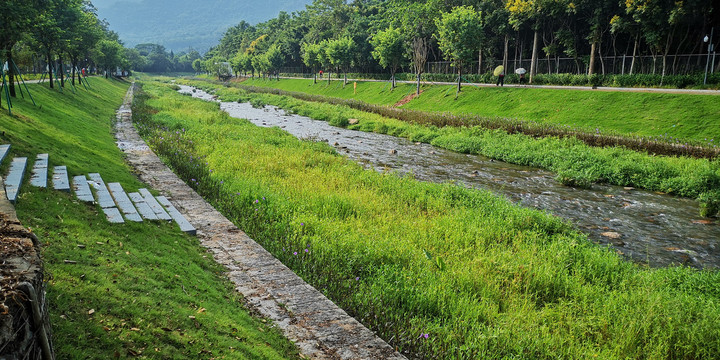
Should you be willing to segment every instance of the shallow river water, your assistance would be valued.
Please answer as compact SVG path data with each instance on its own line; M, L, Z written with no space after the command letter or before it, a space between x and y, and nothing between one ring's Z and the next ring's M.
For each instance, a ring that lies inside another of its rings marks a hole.
M593 185L592 189L580 189L564 186L555 180L552 173L540 169L509 164L474 155L460 154L426 144L414 143L402 138L335 127L327 123L296 115L288 115L281 109L270 106L258 110L247 103L221 102L221 108L233 117L247 119L257 125L267 127L277 126L299 138L309 138L319 141L326 141L341 153L358 162L381 171L410 172L419 180L437 182L455 181L472 187L488 189L524 206L540 209L571 221L594 242L612 247L618 252L635 261L653 266L680 264L701 268L720 268L720 228L716 221L708 222L699 218L697 201L640 190L605 185ZM215 100L211 94L182 85L180 92L207 100Z

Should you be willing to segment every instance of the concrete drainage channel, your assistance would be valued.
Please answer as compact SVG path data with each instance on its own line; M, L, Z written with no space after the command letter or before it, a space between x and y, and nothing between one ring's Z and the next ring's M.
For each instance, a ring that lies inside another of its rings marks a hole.
M227 275L252 309L274 322L290 340L296 344L304 356L315 359L406 359L385 342L329 300L321 293L305 282L216 210L161 162L140 137L133 127L131 109L134 87L134 83L128 91L123 104L117 113L116 136L118 146L125 152L128 162L139 172L141 180L164 194L197 230L197 235L202 244L214 255L215 260L227 269Z

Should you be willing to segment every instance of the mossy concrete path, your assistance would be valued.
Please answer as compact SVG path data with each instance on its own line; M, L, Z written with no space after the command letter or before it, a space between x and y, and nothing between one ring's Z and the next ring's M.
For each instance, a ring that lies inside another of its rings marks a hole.
M142 180L168 197L178 209L197 230L197 235L201 242L227 270L227 275L247 301L248 307L274 322L290 340L296 344L304 356L315 359L405 359L386 343L315 289L304 281L222 215L164 165L139 136L132 125L131 105L133 96L134 84L129 90L124 102L117 114L116 137L118 145L125 153L129 162L136 170Z

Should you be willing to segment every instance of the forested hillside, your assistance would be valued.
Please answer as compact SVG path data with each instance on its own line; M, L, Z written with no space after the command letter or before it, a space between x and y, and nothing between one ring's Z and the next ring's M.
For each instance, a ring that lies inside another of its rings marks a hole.
M94 0L93 4L98 8L99 17L107 19L110 24L110 29L116 31L126 46L131 47L141 43L154 43L162 45L170 50L179 51L191 48L201 51L205 51L217 42L227 28L243 20L253 24L276 16L282 10L290 12L304 8L307 0L271 0L262 2L247 0L206 0L202 1L186 0Z
M205 57L207 65L228 61L233 62L237 71L294 72L320 69L369 73L385 72L436 73L488 74L500 64L509 70L525 68L532 84L534 75L556 76L560 74L594 75L643 73L658 77L661 85L666 75L685 76L702 73L706 66L717 71L707 56L709 45L718 43L718 31L711 31L720 24L718 10L712 1L676 2L671 1L563 0L480 0L472 1L410 0L364 1L316 0L304 10L291 14L281 13L271 20L251 26L244 21L228 30L217 45ZM210 65L203 70L214 71Z

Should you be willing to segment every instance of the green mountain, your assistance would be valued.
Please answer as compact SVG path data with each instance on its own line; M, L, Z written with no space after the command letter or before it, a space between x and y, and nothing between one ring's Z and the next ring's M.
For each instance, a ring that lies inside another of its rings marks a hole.
M252 25L276 17L280 11L292 12L303 9L311 0L267 0L263 1L241 0L92 0L93 4L97 7L99 18L108 20L110 29L118 33L126 46L131 47L141 43L155 43L163 45L169 50L179 51L192 48L202 52L217 44L227 28L237 25L243 19Z

